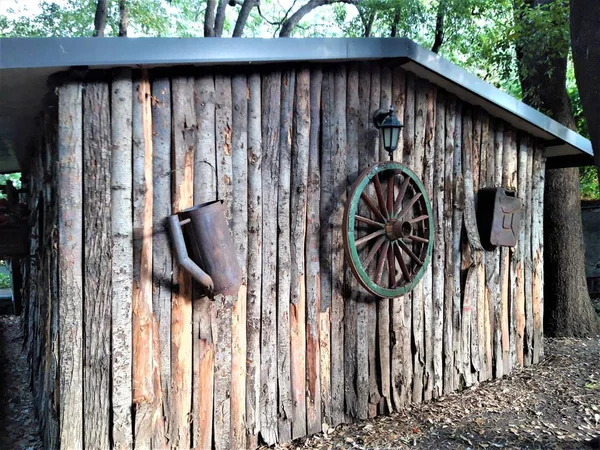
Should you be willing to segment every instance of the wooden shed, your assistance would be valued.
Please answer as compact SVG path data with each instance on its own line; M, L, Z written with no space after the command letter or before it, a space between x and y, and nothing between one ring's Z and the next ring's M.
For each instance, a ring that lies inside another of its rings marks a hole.
M237 449L288 441L342 423L384 414L507 374L520 366L538 363L543 353L543 208L545 168L575 166L591 160L591 145L586 139L407 39L51 39L0 39L0 172L24 171L30 207L30 257L21 260L24 277L24 309L32 384L46 448L154 448ZM360 172L387 158L372 120L373 111L393 105L403 127L395 158L419 179L431 205L433 249L420 281L404 295L394 298L372 296L357 282L344 256L344 214L350 189ZM174 258L166 227L166 217L193 206L221 198L236 252L226 256L240 265L244 281L235 295L206 297ZM522 203L516 246L483 247L480 240L479 192L493 186L513 190Z

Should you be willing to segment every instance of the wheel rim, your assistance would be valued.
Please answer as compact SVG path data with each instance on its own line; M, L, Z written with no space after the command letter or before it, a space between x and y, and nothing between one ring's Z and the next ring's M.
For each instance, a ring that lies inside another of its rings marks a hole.
M377 296L390 298L401 296L412 290L421 279L430 261L433 244L433 227L431 206L422 183L411 170L399 163L391 161L377 164L362 172L352 187L345 210L343 225L344 246L347 260L354 275L362 286L369 292Z

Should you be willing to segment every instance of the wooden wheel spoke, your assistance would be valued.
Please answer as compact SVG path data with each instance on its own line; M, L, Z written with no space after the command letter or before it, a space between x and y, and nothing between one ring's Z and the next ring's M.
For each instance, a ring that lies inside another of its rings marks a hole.
M379 284L383 271L384 263L386 259L388 247L389 247L389 242L387 239L384 244L384 248L381 252L378 259L375 278L374 280L375 284Z
M411 219L408 219L407 221L412 224L413 223L419 222L425 220L429 218L429 216L425 214Z
M355 241L355 245L357 248L371 240L377 237L385 234L385 230L384 229L380 229L359 239Z
M382 228L385 226L384 224L371 219L363 216L355 215L356 220L366 224L371 225L375 227Z
M389 282L389 288L391 289L395 288L396 284L396 271L394 255L393 245L389 245L388 248L388 260Z
M424 264L412 251L401 239L399 239L395 242L397 242L404 252L408 254L410 258L414 260L417 263L422 266Z
M361 195L361 199L364 201L367 206L376 217L383 222L387 221L386 220L385 218L369 196L363 191Z
M395 254L400 266L404 278L407 282L410 281L410 273L404 260L400 247L397 244L395 247Z
M406 236L406 238L415 242L425 243L429 243L429 240L415 235L408 235L410 236Z
M394 188L395 174L392 174L389 178L387 184L387 207L388 217L392 217L394 211L393 207L394 201Z
M362 263L363 267L367 269L371 262L373 258L377 252L383 244L386 239L386 237L384 236L380 236L378 240L374 243L373 247L370 250L366 258Z
M393 211L398 211L402 205L402 202L405 196L408 185L410 181L410 177L408 175L404 175L404 179L401 186L397 197L394 204Z
M389 214L386 205L384 197L383 190L378 174L375 174L373 178L374 183L380 211L384 216L389 217Z
M421 193L417 193L414 197L413 196L400 212L397 217L399 221L422 196L422 194Z

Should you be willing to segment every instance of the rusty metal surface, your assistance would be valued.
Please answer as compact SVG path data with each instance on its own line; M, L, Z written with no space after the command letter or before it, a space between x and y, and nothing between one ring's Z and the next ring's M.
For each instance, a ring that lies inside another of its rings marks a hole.
M497 246L512 247L516 246L521 223L522 207L522 201L517 197L515 192L501 188L487 188L479 190L477 215L478 219L478 225L483 246L487 249L491 249Z
M233 295L237 293L242 281L242 274L238 262L232 237L224 213L221 200L194 206L175 215L169 217L171 234L178 262L203 286L207 289L209 295L221 294L226 295ZM179 234L178 229L184 231Z

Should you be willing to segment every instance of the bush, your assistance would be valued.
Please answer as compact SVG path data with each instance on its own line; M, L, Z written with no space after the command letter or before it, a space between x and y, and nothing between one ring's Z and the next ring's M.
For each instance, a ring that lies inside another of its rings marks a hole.
M11 284L10 274L0 274L0 289L8 289L12 287Z

